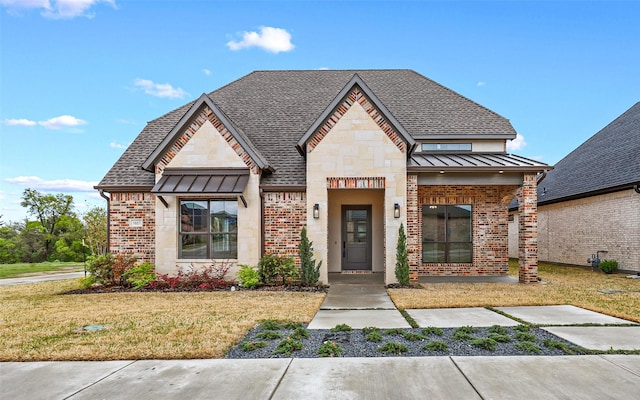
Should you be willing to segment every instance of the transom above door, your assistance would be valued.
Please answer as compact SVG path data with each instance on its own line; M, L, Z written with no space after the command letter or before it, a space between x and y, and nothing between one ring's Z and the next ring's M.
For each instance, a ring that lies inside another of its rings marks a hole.
M341 221L342 225L342 270L372 270L371 256L372 252L371 205L343 205Z

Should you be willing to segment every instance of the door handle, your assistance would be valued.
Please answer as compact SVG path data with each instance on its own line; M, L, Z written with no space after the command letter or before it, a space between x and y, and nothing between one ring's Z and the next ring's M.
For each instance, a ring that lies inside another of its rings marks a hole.
M343 249L342 247L343 252L342 257L345 258L346 256L346 243L347 242L343 241Z

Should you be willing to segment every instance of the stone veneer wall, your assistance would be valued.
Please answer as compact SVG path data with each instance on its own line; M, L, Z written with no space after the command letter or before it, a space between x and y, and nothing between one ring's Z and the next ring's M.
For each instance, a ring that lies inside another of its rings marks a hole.
M508 271L508 205L518 189L516 185L478 185L476 186L418 186L417 224L412 224L411 231L414 236L416 227L420 230L420 238L417 242L417 248L409 254L416 254L420 261L417 272L422 275L458 275L462 276L495 275L505 275ZM422 205L452 205L454 204L472 204L473 258L473 263L422 263L422 242L421 238L422 216ZM412 270L416 269L416 265L411 265Z
M155 196L150 193L110 193L110 212L109 216L110 232L110 246L109 251L115 254L120 253L136 256L139 262L146 262L155 263ZM131 226L132 220L142 220L142 227Z
M302 228L306 225L307 220L306 209L306 193L302 192L264 192L263 206L264 254L276 253L275 254L293 257L299 265L298 250L298 246L300 242L300 236Z

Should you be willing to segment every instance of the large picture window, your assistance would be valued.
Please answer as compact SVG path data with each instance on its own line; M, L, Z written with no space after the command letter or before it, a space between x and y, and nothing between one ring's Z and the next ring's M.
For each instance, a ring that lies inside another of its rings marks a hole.
M422 232L423 242L422 247L424 263L472 263L472 205L424 205L422 209Z
M237 200L223 199L186 199L180 201L179 258L184 259L237 259Z

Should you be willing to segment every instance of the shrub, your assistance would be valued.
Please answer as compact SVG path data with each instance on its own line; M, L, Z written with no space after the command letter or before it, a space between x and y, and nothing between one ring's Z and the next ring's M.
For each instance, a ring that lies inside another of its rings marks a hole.
M615 260L604 260L599 263L599 269L605 273L607 274L611 274L618 270L618 262Z
M266 330L278 330L283 329L283 325L273 320L265 320L260 324L261 329Z
M303 345L301 341L290 338L286 338L279 343L278 346L274 352L274 354L285 354L290 357L293 351L302 350Z
M220 280L225 280L225 277L232 265L230 261L226 259L219 260L213 260L211 265L206 269L208 273L212 278Z
M260 276L257 270L253 267L248 265L242 264L238 273L238 278L241 286L247 288L252 289L256 287L260 282Z
M329 330L331 330L331 332L347 332L352 330L352 329L349 325L345 324L339 324Z
M298 340L302 340L304 338L309 338L310 336L309 332L303 327L298 327L294 329L293 333L291 333L290 338Z
M521 324L514 327L514 331L515 330L519 332L529 332L530 330L530 325Z
M383 339L379 331L371 331L370 333L366 334L366 338L365 336L366 341L375 342L379 342Z
M283 334L279 332L272 330L265 330L255 335L257 338L267 340L271 340L278 339L283 337Z
M408 257L407 252L406 241L406 237L404 229L402 222L399 229L399 231L396 252L396 262L395 275L397 280L400 285L404 286L408 286L410 282L409 271Z
M367 327L364 327L362 330L362 332L366 335L370 333L377 332L381 331L380 330L380 328L371 326Z
M77 279L80 285L83 289L86 289L91 287L97 282L95 276L91 275Z
M405 345L401 343L395 342L389 342L384 345L378 348L378 350L382 352L396 354L400 354L408 351L408 347Z
M90 256L87 260L87 271L95 278L96 282L100 284L107 285L113 284L113 271L112 267L113 263L113 255L110 253L104 255Z
M192 265L186 272L183 268L179 268L177 275L173 276L166 274L160 274L149 286L155 289L177 289L200 290L205 290L226 289L233 283L219 278L219 272L213 264L200 270L194 269Z
M273 254L267 254L261 258L258 264L258 273L260 277L260 281L265 284L274 284L279 276L282 278L283 285L286 284L286 280L294 279L297 275L297 269L291 257L284 257Z
M479 338L472 340L470 343L474 346L493 351L497 349L499 343L495 340L490 338Z
M478 330L479 329L471 326L463 326L456 329L456 332L460 332L469 334L476 333Z
M552 349L557 349L562 350L565 354L569 354L571 355L576 353L566 344L555 340L551 340L547 339L543 343L545 347Z
M519 332L514 335L515 340L522 341L534 342L536 341L536 337L533 334L525 332Z
M261 341L257 341L259 342L246 342L242 343L241 347L243 351L248 352L256 350L260 348L263 348L267 346L266 342Z
M534 353L538 354L542 351L541 350L537 345L529 341L525 341L518 343L514 346L530 354Z
M299 328L303 328L303 324L299 322L286 322L282 325L284 329L290 329L294 330Z
M463 331L457 330L456 330L452 336L452 337L454 340L463 341L467 341L473 339L473 337L469 334Z
M329 341L325 341L318 349L317 354L321 357L337 357L341 355L344 351L340 345L334 342Z
M433 334L438 336L442 336L444 333L442 329L441 328L429 326L430 327L423 328L422 330L422 334L426 336L427 335Z
M156 279L156 275L154 271L154 265L146 262L139 265L126 270L123 276L127 283L133 286L134 289L138 290L143 288L147 286Z
M118 284L123 286L127 284L124 274L130 269L134 267L136 263L137 259L133 256L121 253L118 253L113 259L112 267L113 277L113 283Z
M387 335L403 335L405 331L403 329L399 328L392 328L384 331L384 334Z
M494 325L490 327L489 327L488 331L493 334L506 335L508 334L508 329L505 327L498 325Z
M511 337L507 335L496 333L490 333L488 336L488 338L496 341L497 342L505 343L511 341Z
M307 234L306 227L303 227L301 233L301 240L298 246L301 263L300 277L303 285L314 286L318 284L319 272L322 262L321 260L316 266L316 262L313 258L313 251L312 242L309 241Z
M426 338L425 336L412 332L405 332L404 331L403 336L406 340L411 341L425 340Z
M421 349L432 352L444 352L448 351L448 346L446 342L440 341L433 341L424 345Z
M432 334L439 336L441 336L443 335L443 331L441 328L435 327L427 327L422 329L422 334L426 336Z

